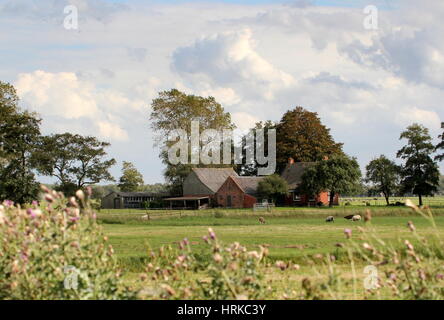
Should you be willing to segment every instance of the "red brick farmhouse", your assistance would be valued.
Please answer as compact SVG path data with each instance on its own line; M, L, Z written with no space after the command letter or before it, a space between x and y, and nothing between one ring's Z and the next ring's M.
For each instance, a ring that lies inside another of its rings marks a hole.
M201 209L209 207L242 208L252 208L255 203L263 201L257 191L259 181L265 177L246 177L240 176L231 168L193 168L191 173L188 175L183 184L183 197L165 198L171 208L190 208ZM329 205L329 193L325 191L313 198L300 193L299 188L305 169L314 164L311 162L294 162L291 158L281 175L286 180L289 186L288 193L284 200L284 204L288 206L298 206L317 205L321 203L324 205ZM338 204L338 195L334 200L334 204Z
M322 192L318 195L314 197L310 197L300 192L299 187L302 181L302 176L306 168L312 166L315 162L295 162L290 157L289 161L281 175L287 182L289 188L288 193L285 199L285 204L289 206L308 206L306 205L314 206L321 203L324 205L329 205L330 193L328 192ZM339 202L339 196L335 195L333 204L338 206Z

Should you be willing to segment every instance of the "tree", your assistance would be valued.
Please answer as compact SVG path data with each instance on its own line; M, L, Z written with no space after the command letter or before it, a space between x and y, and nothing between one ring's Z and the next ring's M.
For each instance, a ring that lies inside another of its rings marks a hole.
M395 164L395 162L390 160L383 155L380 156L380 157L373 160L367 165L366 170L366 182L373 184L373 189L377 192L383 194L386 200L387 205L389 205L389 197L394 194L399 187L400 174L400 170L399 166Z
M244 135L242 142L242 148L243 152L242 157L242 164L237 165L235 170L242 176L258 176L258 168L267 166L265 165L260 165L255 157L253 163L248 163L246 157L247 152L253 152L258 149L259 143L260 143L255 134L255 130L260 129L264 129L264 143L263 150L268 151L268 129L276 129L276 124L269 120L264 122L261 121L255 124L255 128L250 129L249 135L254 136L254 144L249 146L246 142L247 136L248 135ZM255 150L249 150L249 148L253 148Z
M441 142L436 146L435 151L437 151L441 149L443 150L443 153L436 156L435 159L435 160L439 161L443 161L444 159L444 131L439 137L441 140ZM441 128L444 129L444 122L441 123Z
M106 156L105 148L109 146L109 143L103 142L94 137L68 133L63 134L55 134L43 137L40 141L38 149L33 158L34 163L41 174L55 177L59 180L58 189L68 194L70 194L87 185L93 185L103 181L115 181L108 170L117 162L113 159L106 160L102 159Z
M258 184L257 191L259 195L265 198L271 198L275 203L279 196L287 194L288 190L288 186L287 182L283 178L276 174L275 174L264 177Z
M26 203L36 198L38 193L38 185L35 179L32 164L30 160L35 150L36 143L40 137L40 120L35 113L20 110L18 103L19 99L13 86L9 84L0 81L0 180L0 198L12 200L21 203Z
M124 161L122 171L122 175L119 180L119 184L118 185L121 191L126 192L134 192L139 191L142 186L143 186L144 182L142 174L138 171L132 163Z
M405 161L401 169L401 178L402 192L416 194L419 198L419 204L423 205L422 197L434 194L437 190L440 175L437 163L432 158L435 147L432 143L432 139L427 128L418 124L413 124L400 134L400 140L407 139L407 144L397 152L397 157Z
M301 107L297 107L294 109L286 112L276 127L277 133L276 139L277 149L277 166L278 170L284 169L290 157L296 161L301 162L313 162L318 161L336 154L343 154L342 149L342 143L336 143L332 137L328 128L322 124L316 112L310 112Z
M160 155L161 160L166 166L164 173L166 180L171 184L171 192L181 194L183 181L190 172L193 167L204 167L209 165L197 164L191 164L190 153L188 151L189 157L187 164L180 163L175 165L169 164L167 149L175 143L164 139L178 129L183 129L187 133L188 142L190 142L191 130L191 121L195 120L200 122L200 131L207 129L214 129L220 131L223 129L231 129L235 127L231 122L231 117L213 97L203 97L192 95L188 95L176 89L170 89L172 90L160 92L158 97L152 101L152 111L150 115L151 129L158 134L156 138L157 142L162 148ZM233 165L210 165L213 167L225 167Z
M300 188L302 192L310 196L315 196L324 191L330 191L329 207L333 205L336 194L351 194L356 192L360 187L360 181L361 173L358 162L355 158L351 158L345 155L335 155L328 159L319 161L307 168L302 176L302 181Z

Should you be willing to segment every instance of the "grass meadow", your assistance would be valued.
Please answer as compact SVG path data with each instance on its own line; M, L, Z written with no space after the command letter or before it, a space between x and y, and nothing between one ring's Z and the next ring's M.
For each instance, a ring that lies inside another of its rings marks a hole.
M372 216L371 225L381 239L390 245L397 246L407 239L413 243L417 242L407 228L407 221L413 221L419 235L427 235L432 233L433 228L428 221L407 207L399 206L382 206L379 201L376 205L359 205L363 200L355 200L353 205L342 206L331 208L275 208L272 212L256 211L249 209L213 209L197 211L180 211L158 210L149 212L142 210L102 210L99 215L99 219L115 250L120 265L128 281L132 281L145 268L148 256L152 249L157 249L163 246L177 246L182 239L187 238L194 251L204 249L205 243L202 238L210 227L215 231L219 239L225 243L239 242L250 250L258 250L259 246L266 246L269 250L268 262L271 266L277 261L284 261L300 265L299 270L284 275L272 268L267 276L271 279L280 279L287 284L292 281L295 287L300 286L300 280L306 277L323 277L323 272L309 263L315 255L331 253L335 255L342 274L352 276L352 272L359 277L365 277L363 270L366 265L358 265L353 271L346 260L347 254L340 244L345 242L344 229L348 228L352 230L353 235L359 235L358 228L364 226L364 221L355 222L342 218L350 214L359 214L363 216L366 210L371 210ZM444 198L438 205L434 197L435 203L432 207L438 232L444 236ZM335 216L335 223L325 223L325 217L331 215ZM266 224L259 224L259 217L265 217ZM350 298L361 298L362 296L353 296L350 291ZM344 263L340 264L343 257Z

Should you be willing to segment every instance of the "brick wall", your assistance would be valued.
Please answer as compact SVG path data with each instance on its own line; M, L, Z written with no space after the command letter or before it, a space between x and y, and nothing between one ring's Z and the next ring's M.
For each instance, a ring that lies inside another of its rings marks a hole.
M240 208L252 208L257 201L255 197L245 194L243 190L236 184L233 179L228 178L220 188L216 194L216 200L218 205L223 207ZM228 198L231 197L231 206L230 206Z

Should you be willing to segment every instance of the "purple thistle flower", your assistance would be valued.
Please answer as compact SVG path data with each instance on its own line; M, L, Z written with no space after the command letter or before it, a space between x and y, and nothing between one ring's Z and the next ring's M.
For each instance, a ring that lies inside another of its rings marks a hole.
M27 214L33 218L35 218L37 216L33 209L32 208L28 208L26 212L27 212Z
M6 207L12 207L14 204L14 202L10 200L4 200L3 205Z

